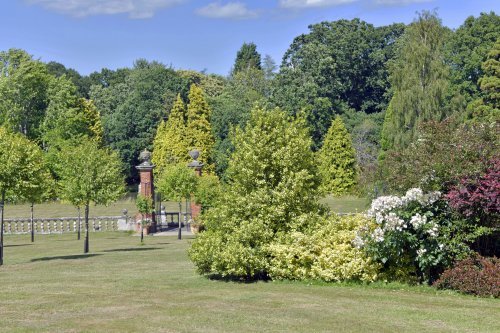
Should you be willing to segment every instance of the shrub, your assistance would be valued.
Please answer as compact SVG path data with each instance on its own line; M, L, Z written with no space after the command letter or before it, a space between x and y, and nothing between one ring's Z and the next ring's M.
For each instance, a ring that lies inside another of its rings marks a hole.
M496 298L500 297L500 259L493 257L489 258L476 254L466 259L459 261L451 268L446 270L434 284L439 289L452 289L467 294L471 294L479 296L492 296Z
M460 214L472 225L477 225L489 230L472 245L473 249L483 255L491 256L500 254L500 159L495 159L490 162L491 166L484 175L473 177L466 177L462 178L459 185L453 187L446 196L450 206Z
M308 231L300 232L292 232L269 246L269 252L272 257L268 274L275 279L317 279L327 281L334 281L355 280L367 282L374 281L377 277L379 266L361 250L357 248L352 244L357 232L360 228L370 224L370 220L362 215L355 215L339 217L335 215L327 218L308 216L302 218L314 218L318 220Z
M375 219L376 228L372 230L367 229L356 237L355 242L358 247L363 248L376 260L384 265L385 272L392 271L405 272L411 275L405 277L401 275L402 280L413 280L411 273L415 273L420 281L432 282L442 270L450 264L455 258L462 258L470 252L468 244L486 232L486 228L479 227L469 224L464 220L454 216L445 201L440 199L441 194L437 192L424 193L420 188L411 188L403 197L393 196L379 197L372 202L368 215Z
M421 125L419 129L419 138L406 148L400 151L393 151L386 154L381 166L380 177L389 190L403 193L407 189L413 187L419 187L425 190L439 190L445 193L464 176L483 173L488 167L488 161L497 156L500 148L500 124L479 124L455 128L451 119L441 122L429 122Z
M196 238L189 252L190 257L200 273L242 279L252 279L264 277L268 274L270 257L267 247L282 235L305 227L308 220L300 217L320 210L317 189L319 185L313 153L310 148L311 140L303 118L291 119L279 110L267 110L255 108L245 130L237 129L234 138L235 150L231 157L227 171L228 183L221 196L203 216L206 230Z
M500 159L496 159L491 162L491 166L484 175L475 179L470 177L461 178L460 185L453 187L446 197L452 207L467 217L475 217L481 224L489 226L493 223L493 217L497 219L500 213Z

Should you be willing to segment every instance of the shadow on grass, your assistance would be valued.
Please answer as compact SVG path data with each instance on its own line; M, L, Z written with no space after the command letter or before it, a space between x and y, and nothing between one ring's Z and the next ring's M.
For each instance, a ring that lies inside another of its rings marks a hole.
M227 276L223 276L219 274L209 274L205 276L210 280L225 282L232 282L246 284L250 284L260 282L267 282L271 281L270 277L265 274L257 274L256 276L252 277Z
M74 255L62 256L46 257L36 258L31 260L31 262L43 261L58 260L69 260L80 259L84 259L88 258L103 255L101 254L82 254L80 255Z
M32 246L33 244L34 243L30 243L26 244L22 244L8 245L4 245L4 247L15 247L28 246Z
M152 250L163 249L159 247L139 247L137 248L124 248L120 249L104 250L101 252L124 252L141 251L150 251Z

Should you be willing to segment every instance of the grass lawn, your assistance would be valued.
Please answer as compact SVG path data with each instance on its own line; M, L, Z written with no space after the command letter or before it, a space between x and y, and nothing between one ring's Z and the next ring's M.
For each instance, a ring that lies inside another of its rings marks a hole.
M139 246L139 238L125 233L92 233L90 241L91 254L82 255L83 241L77 241L75 234L37 236L36 243L30 244L28 236L5 236L5 265L0 267L0 332L7 332L500 332L500 300L475 298L421 287L341 285L297 282L259 282L250 284L209 280L196 274L186 254L190 239L178 240L174 237L147 237L145 246Z
M45 203L34 205L34 211L35 217L41 218L62 217L75 217L79 215L76 208L70 204L58 202L48 202L50 203ZM122 215L123 209L128 209L128 216L134 216L137 212L135 201L135 198L128 197L120 200L108 206L90 206L89 213L90 217L97 216L117 216ZM30 216L30 204L7 204L5 208L5 218L28 217ZM162 202L162 205L165 205L167 212L178 212L178 203L174 202ZM81 213L83 217L83 208Z
M367 199L350 196L337 197L328 196L320 201L330 207L331 210L338 213L348 213L361 212L366 210L369 203ZM35 217L41 218L62 217L74 217L78 215L76 208L69 204L57 202L52 202L35 205L34 210ZM131 197L127 197L114 203L109 206L90 206L90 216L117 216L122 214L123 208L128 210L128 215L133 216L138 212L135 203L135 198ZM5 218L30 217L30 204L7 204L5 208ZM178 212L178 202L161 202L166 208L166 212ZM182 208L184 212L185 207L183 202Z
M327 205L333 212L340 213L351 213L362 212L366 211L369 207L369 200L366 198L362 198L354 196L350 196L334 197L328 194L328 196L320 200L320 202Z

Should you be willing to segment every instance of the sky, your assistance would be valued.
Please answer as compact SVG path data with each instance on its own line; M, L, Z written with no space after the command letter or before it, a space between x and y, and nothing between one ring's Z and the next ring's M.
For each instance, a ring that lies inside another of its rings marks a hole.
M245 1L199 0L0 0L0 51L16 48L24 49L35 58L45 62L56 61L75 69L83 75L106 68L113 69L133 66L134 61L140 58L158 61L175 69L189 69L227 76L242 44L253 42L262 56L270 55L279 66L283 55L295 37L308 32L308 25L325 21L359 18L376 26L386 25L397 22L411 23L419 11L436 9L444 25L454 29L458 28L469 15L477 16L482 12L494 12L500 15L500 0L266 0Z

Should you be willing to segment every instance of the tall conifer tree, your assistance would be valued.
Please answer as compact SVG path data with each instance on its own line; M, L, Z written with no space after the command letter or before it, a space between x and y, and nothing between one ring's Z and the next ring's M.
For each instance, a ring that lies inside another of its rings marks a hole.
M168 120L166 122L162 120L159 124L153 144L153 152L152 161L156 166L154 173L161 174L165 167L170 164L174 164L185 161L188 161L189 157L188 152L189 148L186 138L186 127L185 123L186 113L185 106L179 94L170 113Z
M200 156L199 160L205 164L205 170L212 172L214 168L213 165L208 164L214 146L215 140L213 136L210 122L211 110L203 94L203 91L197 86L194 84L190 86L189 99L189 103L187 107L187 122L186 135L188 147L190 149L198 149L200 152Z
M325 137L322 148L318 152L319 171L322 181L322 189L326 192L335 195L339 195L347 193L355 185L356 179L356 156L355 151L352 145L352 139L339 115L333 121Z

